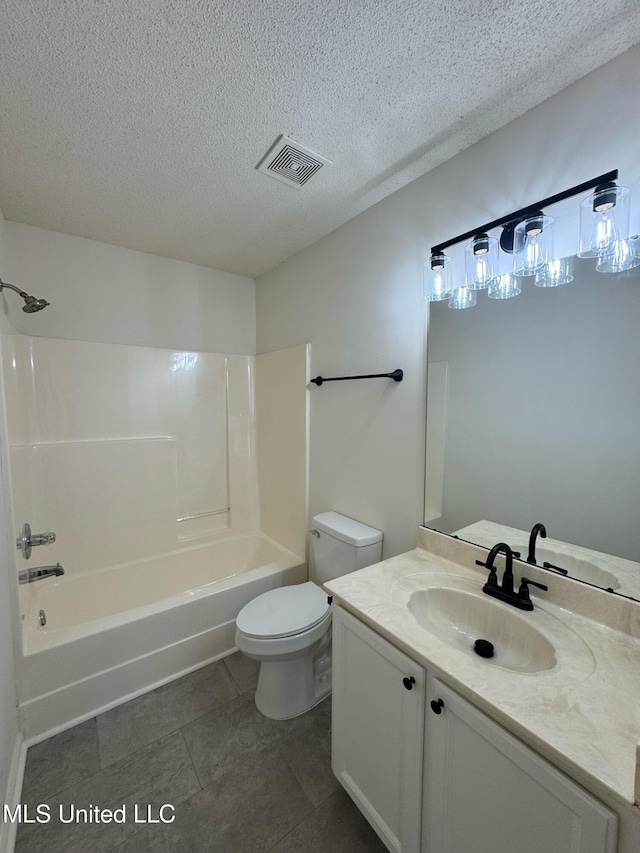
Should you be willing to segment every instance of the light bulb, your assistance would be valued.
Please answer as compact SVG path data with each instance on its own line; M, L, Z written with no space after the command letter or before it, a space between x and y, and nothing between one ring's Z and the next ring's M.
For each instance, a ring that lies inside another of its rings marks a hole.
M612 183L607 183L596 188L595 192L582 200L580 207L580 236L578 256L585 258L601 258L614 248L614 242L629 238L630 192L629 187L619 187Z
M432 255L431 259L424 264L423 269L424 295L425 300L432 301L440 301L449 297L452 291L451 280L451 269L449 264L450 258L441 253L437 255Z
M466 286L471 290L479 290L488 288L494 280L498 263L498 239L479 232L465 248L465 258Z
M610 214L609 210L605 210L596 214L590 241L590 247L592 251L596 256L601 257L611 251L614 245L618 240L618 234L615 222Z
M538 287L556 287L573 281L572 267L572 263L570 258L551 259L536 275L534 284Z
M553 218L542 214L538 214L519 223L516 227L514 234L514 274L521 276L527 276L536 274L552 256L553 250Z
M639 239L634 237L627 240L617 240L610 251L600 257L596 267L596 271L604 273L617 273L640 266L640 257L636 250L636 241Z
M516 296L521 293L521 288L516 277L510 273L506 273L495 280L488 292L488 297L494 299L508 299Z
M476 293L468 287L462 287L453 291L453 293L448 303L449 307L460 310L475 306L476 304Z
M431 301L440 301L450 296L451 292L448 288L443 270L433 270L430 292L428 298Z
M524 254L524 265L529 269L534 270L540 267L543 262L541 258L541 249L537 233L528 236Z
M488 264L484 256L480 255L476 255L476 264L475 277L472 289L484 289L489 287L493 277L492 274L492 270Z

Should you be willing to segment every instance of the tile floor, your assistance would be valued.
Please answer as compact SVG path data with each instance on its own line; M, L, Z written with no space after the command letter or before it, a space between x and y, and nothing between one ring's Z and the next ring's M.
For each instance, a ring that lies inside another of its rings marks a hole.
M193 853L261 853L383 853L386 849L337 782L330 768L330 698L303 716L287 721L271 721L259 714L252 700L258 671L256 663L237 653L29 748L22 797L32 813L38 803L50 805L50 823L20 825L15 853ZM60 822L70 817L70 803L77 808L125 809L125 823ZM146 820L148 813L157 821L159 807L166 802L175 806L175 822L168 824L135 822L134 806L138 804L137 820Z

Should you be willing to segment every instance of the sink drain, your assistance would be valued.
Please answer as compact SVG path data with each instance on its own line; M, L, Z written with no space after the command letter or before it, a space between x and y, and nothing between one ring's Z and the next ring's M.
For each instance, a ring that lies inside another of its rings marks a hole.
M494 645L490 641L482 639L476 639L474 646L474 651L480 656L484 658L489 658L493 657L494 653Z

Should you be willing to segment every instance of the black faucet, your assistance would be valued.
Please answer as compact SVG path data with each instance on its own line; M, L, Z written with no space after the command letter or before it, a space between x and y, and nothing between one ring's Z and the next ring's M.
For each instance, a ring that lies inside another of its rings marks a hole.
M483 588L483 592L522 610L533 610L533 604L530 599L528 587L532 585L546 591L549 587L523 577L518 592L514 592L513 585L513 553L508 543L497 543L490 551L485 564L477 559L476 564L489 569L489 577ZM501 587L498 583L497 572L494 563L497 553L504 553L506 562Z
M547 535L545 526L541 523L537 523L533 527L530 534L528 555L526 561L530 564L537 565L535 554L536 539L539 534L541 538L546 538Z
M484 591L488 591L486 587L508 594L513 594L513 551L507 543L498 543L491 548L486 563L483 564L479 561L475 561L491 571L486 585ZM497 572L494 563L496 557L500 553L504 553L506 560L505 570L503 576L502 588L498 586L497 577Z

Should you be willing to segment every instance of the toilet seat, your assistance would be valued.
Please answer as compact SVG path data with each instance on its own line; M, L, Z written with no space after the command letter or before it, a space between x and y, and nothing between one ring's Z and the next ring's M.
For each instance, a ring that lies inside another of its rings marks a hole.
M276 640L294 636L311 630L327 619L331 609L325 592L313 582L306 583L274 589L260 595L244 606L238 615L236 622L237 630L246 637L259 640Z

